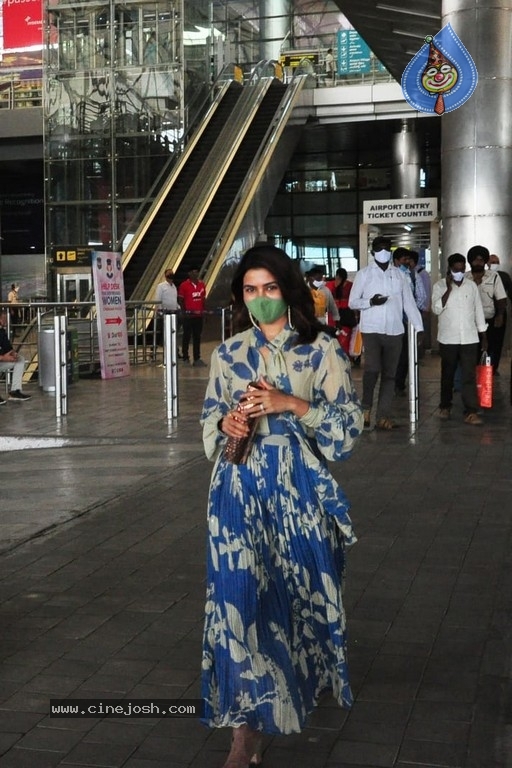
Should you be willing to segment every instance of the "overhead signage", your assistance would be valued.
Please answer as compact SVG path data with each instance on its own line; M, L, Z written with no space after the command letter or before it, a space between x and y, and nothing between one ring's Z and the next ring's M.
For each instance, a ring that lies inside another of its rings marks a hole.
M92 268L95 297L100 358L101 375L103 379L126 377L130 374L129 356L123 274L121 264L121 254L113 252L92 251Z
M319 55L316 53L312 53L297 51L299 52L287 52L280 56L280 63L285 67L297 68L305 59L314 64L318 64L319 60Z
M371 50L367 44L357 31L353 30L339 30L337 34L337 62L339 75L354 74L362 74L371 72Z
M368 224L372 223L377 224L406 223L432 221L437 218L437 198L404 198L402 199L373 200L363 201L363 223Z
M52 248L51 252L53 265L57 267L80 266L80 267L85 266L90 267L91 263L91 256L93 249L89 247L83 247L71 246L57 246Z
M42 0L3 0L2 4L3 24L3 49L17 50L31 46L42 46L43 42L42 19Z

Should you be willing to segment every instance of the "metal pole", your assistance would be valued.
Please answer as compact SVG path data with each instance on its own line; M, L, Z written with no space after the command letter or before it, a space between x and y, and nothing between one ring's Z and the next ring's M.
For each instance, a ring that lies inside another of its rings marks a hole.
M166 396L166 404L167 420L178 417L178 388L177 365L177 317L175 313L164 313L164 369Z
M417 343L417 332L410 322L407 324L408 330L408 361L409 365L408 370L409 406L409 419L411 424L417 424L419 416L419 389L418 366Z
M156 304L150 312L152 319L152 342L151 340L152 348L152 358L154 363L158 362L157 361L157 337L158 325L160 321L160 317L158 313L158 306Z
M139 318L139 307L135 306L133 312L133 323L134 333L133 352L132 361L133 359L133 364L137 364L138 360L138 340Z
M67 415L67 348L66 317L63 315L54 315L54 337L55 379L56 417L59 418L63 415Z

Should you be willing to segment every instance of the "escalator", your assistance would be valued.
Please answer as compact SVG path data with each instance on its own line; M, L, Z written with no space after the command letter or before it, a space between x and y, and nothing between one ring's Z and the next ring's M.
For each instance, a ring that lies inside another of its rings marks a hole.
M221 223L230 209L240 189L257 151L261 144L283 97L287 87L278 80L273 80L241 144L234 160L226 172L217 192L209 206L195 234L188 247L186 254L180 263L176 271L177 281L186 277L191 267L195 265L201 268L215 241L218 236Z
M141 225L140 229L123 256L123 270L126 299L130 299L145 270L162 240L176 212L185 198L194 180L200 172L211 149L232 113L242 93L242 85L233 81L227 85L225 93L220 94L219 102L205 120L205 125L184 156L150 212Z
M241 93L228 91L223 100L229 97L234 102L216 139L209 138L209 150L206 154L200 142L176 182L172 185L153 220L148 222L144 236L124 264L126 296L138 301L151 300L164 268L173 268L178 284L193 267L213 275L234 236L229 220L240 222L239 211L246 211L248 202L257 194L257 184L248 185L247 180L251 177L259 177L258 165L267 167L302 86L301 78L288 87L276 78L266 77L254 84L243 88ZM185 193L178 196L176 191L185 189ZM199 149L200 155L197 161L194 156Z

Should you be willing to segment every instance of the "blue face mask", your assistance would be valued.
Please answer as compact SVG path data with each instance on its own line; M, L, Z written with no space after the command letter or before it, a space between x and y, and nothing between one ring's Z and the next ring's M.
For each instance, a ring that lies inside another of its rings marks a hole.
M399 267L399 269L405 273L407 273L410 271L408 266L403 264L400 264Z
M265 324L271 324L284 315L287 311L288 306L284 299L272 299L265 297L257 297L253 299L245 302L247 308L251 315L259 322Z

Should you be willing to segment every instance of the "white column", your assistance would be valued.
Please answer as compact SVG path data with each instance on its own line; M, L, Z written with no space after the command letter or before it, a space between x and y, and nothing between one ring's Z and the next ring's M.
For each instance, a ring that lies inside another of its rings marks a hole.
M481 244L500 256L501 262L509 270L512 265L512 154L512 68L511 64L512 8L504 4L500 5L489 0L442 0L442 25L450 23L474 59L479 78L477 88L471 97L462 107L442 116L442 168L443 266L449 254L456 252L465 254L472 245Z

